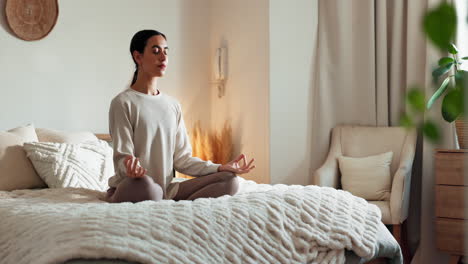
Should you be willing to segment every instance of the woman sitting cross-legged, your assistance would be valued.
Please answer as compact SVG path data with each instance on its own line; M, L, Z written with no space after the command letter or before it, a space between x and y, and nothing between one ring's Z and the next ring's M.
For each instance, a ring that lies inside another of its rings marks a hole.
M115 175L109 179L109 188L106 199L110 202L137 202L147 200L171 199L176 200L191 200L204 197L218 197L224 195L234 195L238 189L237 175L246 173L255 168L253 164L254 158L247 162L245 155L241 154L234 160L226 164L215 164L210 161L204 161L196 157L192 157L192 151L182 116L181 106L176 99L158 90L157 85L158 78L164 76L168 61L168 48L165 35L155 30L143 30L136 33L132 39L130 47L130 51L136 67L132 84L112 100L109 111L109 126L110 134L113 139ZM173 169L196 178L180 182L173 182Z

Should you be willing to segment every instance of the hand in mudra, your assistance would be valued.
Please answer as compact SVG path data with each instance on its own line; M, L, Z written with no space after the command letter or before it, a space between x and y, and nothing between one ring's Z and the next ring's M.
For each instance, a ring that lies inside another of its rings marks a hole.
M220 166L218 170L219 171L229 171L239 175L247 173L251 170L255 168L255 165L252 165L252 164L254 160L253 157L247 165L246 159L246 155L242 154L232 161ZM243 161L243 164L240 162Z
M133 178L138 178L142 177L146 174L147 170L143 168L139 165L139 158L134 157L134 156L129 155L125 158L124 163L125 164L127 171L127 176Z

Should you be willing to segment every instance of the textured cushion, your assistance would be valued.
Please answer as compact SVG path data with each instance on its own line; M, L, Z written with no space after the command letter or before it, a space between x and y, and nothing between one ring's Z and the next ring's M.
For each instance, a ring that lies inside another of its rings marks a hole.
M341 181L343 189L350 192L355 195L363 198L367 200L390 200L391 182L390 165L392 161L393 152L387 152L382 154L360 158L348 157L342 156L338 158L339 162L339 168L342 175Z
M67 187L84 188L102 191L106 190L108 186L107 181L113 174L112 148L104 141L99 140L97 141L91 141L75 144L45 142L25 143L24 148L28 157L32 162L39 175L47 184L51 188L63 188Z
M23 149L24 142L37 142L38 139L34 129L34 125L33 124L22 127L20 127L6 131L0 131L0 190L4 191L8 191L20 189L25 189L46 187L45 183L43 182L34 169L33 165L27 157Z
M51 129L41 128L37 128L36 131L39 142L43 142L66 143L71 143L69 144L79 143L87 141L98 141L97 137L93 133L84 131L80 132L72 132L55 130Z

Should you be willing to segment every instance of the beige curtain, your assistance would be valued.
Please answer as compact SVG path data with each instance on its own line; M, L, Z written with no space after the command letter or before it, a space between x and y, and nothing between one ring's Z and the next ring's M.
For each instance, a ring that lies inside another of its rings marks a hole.
M430 85L430 70L437 61L421 31L421 17L433 0L408 1L400 0L385 1L381 0L352 1L346 0L319 0L317 40L313 78L313 110L312 161L312 172L324 162L329 146L331 129L340 124L349 124L383 126L398 126L401 113L405 110L405 94L412 85L419 84L429 92L433 91ZM407 224L409 234L408 241L413 255L419 245L423 263L436 263L431 256L437 253L433 236L433 175L432 171L433 157L433 146L426 142L419 137L417 156L414 165L411 189L410 213ZM453 148L453 129L438 118L439 123L443 125L445 142L439 146ZM434 116L439 117L439 113L436 109ZM419 244L420 236L423 241Z

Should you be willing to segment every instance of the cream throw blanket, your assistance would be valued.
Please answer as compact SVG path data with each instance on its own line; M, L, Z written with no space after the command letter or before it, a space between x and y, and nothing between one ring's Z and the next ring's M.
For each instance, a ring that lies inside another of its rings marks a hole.
M241 192L233 197L225 196L215 199L202 199L176 202L168 200L158 202L148 201L137 203L108 204L102 201L104 193L85 189L69 188L61 189L21 190L10 192L0 192L0 261L5 264L60 263L73 258L115 258L146 263L345 263L344 250L348 249L365 258L373 257L377 230L381 215L377 207L344 191L314 186L294 186L257 184L241 179Z

